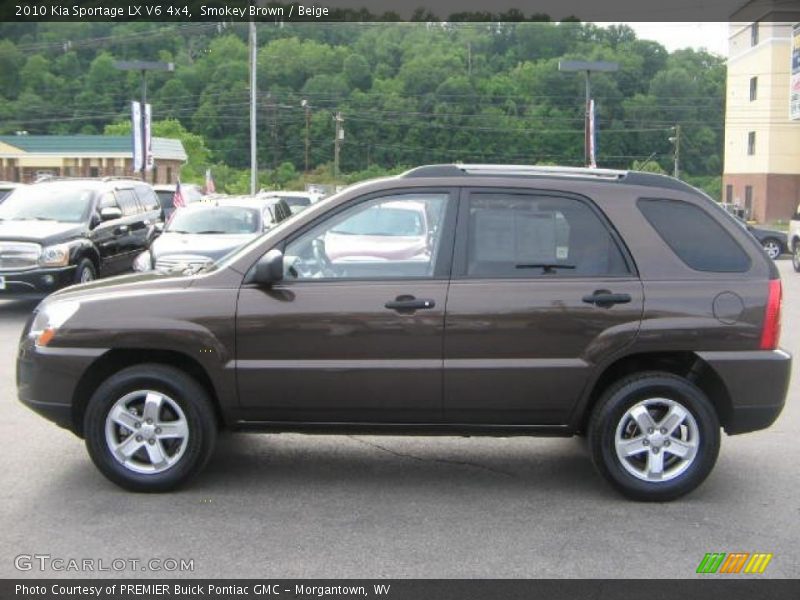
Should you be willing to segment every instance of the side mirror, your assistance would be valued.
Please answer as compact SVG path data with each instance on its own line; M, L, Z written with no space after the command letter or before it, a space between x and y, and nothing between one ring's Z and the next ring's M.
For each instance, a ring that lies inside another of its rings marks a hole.
M114 207L105 207L100 210L100 217L102 221L108 221L122 218L122 212L120 208Z
M263 285L271 285L280 282L283 278L284 274L283 255L281 251L277 249L273 249L268 252L256 263L254 275L252 281L255 283Z

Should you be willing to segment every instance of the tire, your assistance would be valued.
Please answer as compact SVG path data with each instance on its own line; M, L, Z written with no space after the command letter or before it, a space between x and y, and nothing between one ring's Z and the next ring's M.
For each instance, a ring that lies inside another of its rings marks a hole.
M762 246L769 257L773 260L779 258L783 251L781 243L777 240L773 238L767 238L762 241Z
M195 380L179 369L159 364L142 364L123 369L110 377L99 386L89 401L84 418L85 443L91 459L104 476L119 486L134 492L163 492L172 490L187 482L203 468L212 454L217 434L216 418L208 394ZM112 451L112 445L120 449L117 453Z
M92 261L88 257L80 260L76 268L74 279L75 284L87 283L96 279L96 270Z
M641 501L670 501L689 493L700 485L710 473L717 459L720 443L720 424L714 408L704 393L687 379L666 372L646 372L624 378L605 391L593 411L588 428L590 454L596 468L616 489L629 498ZM640 423L653 424L653 433L643 432ZM660 455L662 464L661 476L656 475ZM622 459L621 454L630 451L630 456ZM685 459L678 456L677 450L684 454ZM678 423L672 433L673 423Z
M795 241L794 246L794 250L792 254L792 262L794 271L800 273L800 241Z

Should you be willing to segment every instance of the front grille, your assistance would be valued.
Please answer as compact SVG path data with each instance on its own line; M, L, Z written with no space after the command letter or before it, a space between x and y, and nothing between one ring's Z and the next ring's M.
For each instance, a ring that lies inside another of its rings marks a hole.
M155 269L163 271L182 271L187 269L191 269L207 265L214 261L210 258L205 256L193 255L170 255L172 256L161 257L156 260Z
M41 251L41 246L34 243L10 242L0 242L0 271L15 270L26 270L38 267L38 262Z

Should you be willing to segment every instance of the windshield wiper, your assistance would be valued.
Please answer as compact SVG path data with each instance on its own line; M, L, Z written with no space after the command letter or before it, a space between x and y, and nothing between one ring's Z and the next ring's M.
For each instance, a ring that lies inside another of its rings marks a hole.
M544 273L554 273L556 269L576 269L575 265L567 264L545 263L535 263L533 264L519 264L514 267L517 269L528 269L541 268Z
M225 231L215 230L204 230L202 231L194 232L197 234L224 234L229 233Z

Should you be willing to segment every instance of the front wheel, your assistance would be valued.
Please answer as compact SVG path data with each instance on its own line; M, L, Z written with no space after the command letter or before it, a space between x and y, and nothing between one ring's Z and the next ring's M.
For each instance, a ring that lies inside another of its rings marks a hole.
M792 261L795 272L800 272L800 241L795 241L794 246L794 250L792 256Z
M773 260L779 258L782 252L782 248L779 241L771 238L763 240L762 245L768 256Z
M589 427L589 444L593 461L597 469L614 487L630 498L645 501L669 501L684 495L698 487L710 473L717 459L720 443L720 426L715 410L703 392L687 379L668 373L650 372L624 378L605 392L593 412Z
M207 393L196 381L180 370L165 365L143 364L126 368L113 375L100 385L89 401L84 420L84 432L87 449L95 465L109 480L126 489L139 492L164 492L180 486L202 469L212 453L217 431L214 413Z

